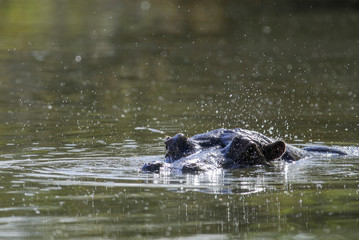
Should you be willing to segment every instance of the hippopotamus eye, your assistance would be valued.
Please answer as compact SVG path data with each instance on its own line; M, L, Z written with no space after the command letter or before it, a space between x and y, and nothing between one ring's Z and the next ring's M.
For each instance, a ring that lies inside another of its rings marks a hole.
M251 153L255 152L256 146L254 144L250 144L252 145L248 146L247 151L249 153Z

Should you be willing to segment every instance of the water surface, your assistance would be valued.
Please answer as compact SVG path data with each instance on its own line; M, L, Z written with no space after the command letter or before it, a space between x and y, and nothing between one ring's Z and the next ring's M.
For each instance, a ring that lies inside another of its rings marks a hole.
M359 221L358 106L359 14L356 2L323 4L319 1L280 1L275 4L259 1L77 1L52 1L42 0L34 2L17 0L0 2L0 238L9 239L259 239L357 239ZM181 132L192 135L221 127L228 128L240 127L252 129L299 146L316 145L333 145L351 153L349 157L325 156L305 159L296 163L278 163L273 167L258 167L193 175L167 174L146 174L139 171L143 163L164 158L163 137Z

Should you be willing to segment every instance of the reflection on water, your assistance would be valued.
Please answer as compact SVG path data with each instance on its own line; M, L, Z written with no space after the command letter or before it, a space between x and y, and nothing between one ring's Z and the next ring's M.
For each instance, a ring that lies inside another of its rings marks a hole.
M270 1L117 1L113 0L95 1L32 1L15 0L0 2L0 239L116 239L120 238L133 239L194 239L289 239L358 239L358 110L359 105L358 56L358 4L354 1L286 0ZM164 158L165 150L162 142L165 136L183 132L189 136L221 127L230 128L240 127L255 130L270 136L303 146L314 144L337 146L350 153L351 157L317 156L291 164L278 163L273 167L255 167L229 171L217 170L197 175L165 174L146 174L139 171L143 163Z
M111 156L111 144L95 152L73 151L79 146L71 145L59 149L48 147L34 147L28 152L31 157L17 156L8 157L1 162L0 170L2 177L3 207L0 208L1 220L0 237L36 238L41 237L80 237L84 231L87 236L132 236L135 231L137 237L160 236L177 237L178 232L201 233L197 238L206 237L208 233L213 238L227 239L229 234L256 238L266 235L269 230L275 239L275 232L294 237L303 233L309 239L346 229L346 237L354 239L359 235L350 228L358 223L350 217L356 215L356 205L359 195L357 187L358 171L358 157L307 158L295 163L276 163L274 167L254 167L229 171L216 171L195 175L146 174L138 171L138 167L144 162L156 160L161 156L123 157ZM60 156L53 152L64 151ZM327 218L332 222L320 221ZM308 233L308 228L316 231Z

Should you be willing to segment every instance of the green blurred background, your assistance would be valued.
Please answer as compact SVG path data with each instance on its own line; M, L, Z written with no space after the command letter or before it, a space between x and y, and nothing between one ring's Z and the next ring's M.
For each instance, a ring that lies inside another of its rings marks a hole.
M253 239L262 237L268 239L357 239L358 218L357 159L322 159L290 165L280 165L273 169L245 169L212 176L162 176L139 173L137 169L147 160L161 159L164 153L163 137L181 132L190 135L222 127L227 128L244 127L296 144L320 144L358 147L359 83L358 77L359 45L359 2L333 0L223 1L185 0L181 1L53 0L0 0L0 237L4 239L31 239L174 238Z

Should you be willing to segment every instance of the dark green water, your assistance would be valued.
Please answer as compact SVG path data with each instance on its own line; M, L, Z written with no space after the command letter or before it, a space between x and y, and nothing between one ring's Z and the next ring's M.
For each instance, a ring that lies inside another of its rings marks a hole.
M295 239L358 239L359 215L359 100L359 23L358 4L354 1L278 1L274 4L264 1L48 1L0 0L0 239ZM165 152L163 137L181 132L192 135L220 127L252 129L296 145L321 144L341 147L353 155L349 157L323 157L303 160L293 164L277 163L273 168L259 167L197 175L146 174L137 171L144 162L162 159Z

